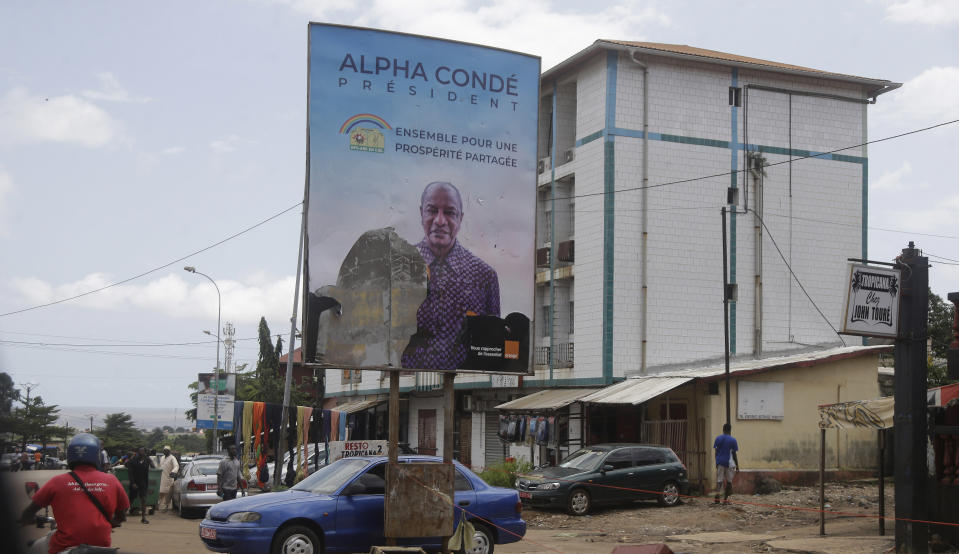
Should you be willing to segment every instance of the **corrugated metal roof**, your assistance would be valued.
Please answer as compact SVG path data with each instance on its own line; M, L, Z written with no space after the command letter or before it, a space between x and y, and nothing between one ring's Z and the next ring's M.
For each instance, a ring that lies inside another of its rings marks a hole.
M892 351L892 346L882 345L874 346L862 346L840 347L821 350L816 350L788 355L750 360L731 361L730 368L730 374L742 374L757 373L777 369L783 369L791 367L806 367L837 360ZM725 375L725 363L718 364L702 367L660 372L650 376L659 377L687 377L711 380L716 377ZM641 378L638 376L629 378Z
M586 403L638 405L667 392L694 379L714 380L725 375L725 363L717 365L658 373L651 375L630 377L623 381L600 390L578 400ZM784 369L792 367L805 367L842 359L857 357L871 353L889 350L891 346L845 347L814 351L797 354L731 363L730 374L736 377L778 369Z
M784 73L816 76L867 85L874 88L869 92L875 96L900 87L902 83L897 83L885 80L831 72L795 65L716 51L684 45L645 42L599 39L591 45L544 72L540 80L548 80L564 69L604 49L619 49L690 59L741 67L754 67Z
M333 410L342 412L353 413L363 411L376 406L387 401L386 399L372 398L374 399L369 399L350 402L336 406Z
M597 391L590 395L579 400L583 402L602 404L626 404L637 405L656 397L690 381L694 377L669 377L650 376L646 377L632 378Z
M540 391L496 406L497 410L512 411L553 410L564 407L598 390L594 388L577 388L575 389L552 389Z

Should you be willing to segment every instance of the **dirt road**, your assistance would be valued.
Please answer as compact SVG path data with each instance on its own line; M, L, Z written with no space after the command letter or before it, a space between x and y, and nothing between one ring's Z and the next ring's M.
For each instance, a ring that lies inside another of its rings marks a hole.
M892 521L886 524L887 536L878 537L878 519L839 514L876 514L878 510L878 491L875 482L859 482L844 485L834 484L827 486L828 509L836 513L826 516L826 537L819 537L818 514L814 510L818 505L818 488L791 488L766 496L732 497L735 503L729 506L716 506L708 499L688 499L675 508L661 508L653 502L638 503L629 507L603 509L584 517L573 517L557 511L525 510L524 515L529 527L526 537L519 543L497 546L496 551L502 553L560 552L566 554L608 553L617 546L627 544L666 543L673 551L690 553L796 551L850 554L861 552L883 552L894 546ZM198 535L199 519L181 519L174 514L156 513L146 526L133 517L113 534L113 543L122 553L163 554L205 552ZM44 481L58 472L37 471L15 473L15 490L22 495L22 480ZM886 510L893 514L892 491L887 489ZM42 530L26 528L27 535L38 536ZM17 495L20 510L27 503L26 497Z

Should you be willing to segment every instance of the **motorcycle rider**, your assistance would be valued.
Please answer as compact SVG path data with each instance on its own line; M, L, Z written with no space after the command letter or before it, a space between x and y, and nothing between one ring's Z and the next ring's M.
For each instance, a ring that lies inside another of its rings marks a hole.
M98 439L93 434L79 433L70 440L67 450L67 460L70 472L55 476L34 494L29 505L21 514L21 524L28 525L33 523L36 513L43 507L52 506L57 525L55 533L33 543L30 552L55 554L82 544L107 547L111 546L111 529L125 519L125 513L130 504L123 487L115 476L98 470L100 451Z

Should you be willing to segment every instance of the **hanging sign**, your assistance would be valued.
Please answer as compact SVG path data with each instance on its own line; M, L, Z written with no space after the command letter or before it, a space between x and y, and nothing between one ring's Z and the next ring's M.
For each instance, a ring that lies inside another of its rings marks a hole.
M899 270L890 268L881 268L860 264L851 264L849 281L842 333L853 335L881 337L897 337L901 279Z

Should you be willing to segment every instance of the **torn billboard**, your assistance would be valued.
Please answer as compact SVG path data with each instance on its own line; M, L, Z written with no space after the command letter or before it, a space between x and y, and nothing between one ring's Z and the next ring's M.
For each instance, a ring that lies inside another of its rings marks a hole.
M536 148L540 61L538 57L464 43L377 30L321 24L309 24L307 281L306 360L337 368L529 372L534 283Z

